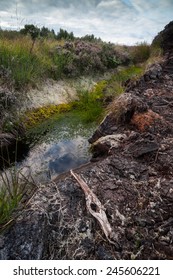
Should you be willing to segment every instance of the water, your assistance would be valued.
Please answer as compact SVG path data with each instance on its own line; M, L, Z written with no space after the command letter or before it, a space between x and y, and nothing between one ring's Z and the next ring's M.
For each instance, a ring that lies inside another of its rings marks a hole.
M55 178L57 175L79 166L89 161L91 157L89 150L89 146L88 139L92 134L95 128L95 124L82 124L79 118L70 113L64 115L61 119L48 120L44 126L50 129L45 133L39 134L36 141L31 145L29 152L26 157L22 162L17 165L25 171L26 173L28 169L36 181L41 182L46 182L50 180Z

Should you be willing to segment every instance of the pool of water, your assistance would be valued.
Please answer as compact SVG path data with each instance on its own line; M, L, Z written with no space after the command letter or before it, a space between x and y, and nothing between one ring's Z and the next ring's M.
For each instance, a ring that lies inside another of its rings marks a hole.
M88 138L92 135L96 126L95 124L82 124L79 118L69 113L59 119L49 120L44 123L44 128L49 128L46 132L37 135L37 140L32 143L29 151L27 155L23 161L18 164L19 168L23 168L23 172L30 172L36 181L41 182L46 182L50 180L55 178L57 175L79 166L89 161L91 157L90 153L89 148Z

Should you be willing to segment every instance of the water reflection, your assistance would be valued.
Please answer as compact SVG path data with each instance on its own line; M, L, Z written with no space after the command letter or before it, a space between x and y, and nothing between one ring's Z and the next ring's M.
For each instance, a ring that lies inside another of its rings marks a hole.
M46 182L54 178L59 174L81 165L89 161L91 156L89 152L89 144L87 139L89 138L93 131L94 127L84 127L79 123L73 129L70 125L61 123L55 126L54 129L45 136L40 139L38 143L30 149L28 155L25 159L20 165L22 168L26 168L30 167L30 171L33 175L37 182Z

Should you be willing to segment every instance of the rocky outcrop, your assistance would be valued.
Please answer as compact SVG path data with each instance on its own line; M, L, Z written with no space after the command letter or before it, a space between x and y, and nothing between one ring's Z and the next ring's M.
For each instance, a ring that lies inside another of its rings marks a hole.
M172 259L173 253L173 122L173 87L172 72L165 73L165 61L152 67L152 73L145 74L137 83L130 85L127 91L112 104L112 111L102 122L90 140L94 149L94 161L75 170L84 180L101 202L119 246L109 242L106 238L98 222L87 210L85 198L83 191L73 177L68 172L59 176L49 185L40 187L24 209L18 215L11 226L2 233L0 239L0 259L140 259ZM92 205L93 211L97 212L96 205Z
M172 21L167 25L165 26L164 30L159 33L154 39L152 43L154 45L159 46L163 49L164 53L169 52L167 51L172 51L173 47L173 21Z

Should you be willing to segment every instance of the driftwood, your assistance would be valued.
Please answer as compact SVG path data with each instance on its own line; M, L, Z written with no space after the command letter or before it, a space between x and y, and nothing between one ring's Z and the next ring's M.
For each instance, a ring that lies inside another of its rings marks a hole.
M120 247L120 246L116 240L116 238L115 234L112 230L111 226L108 220L106 215L104 206L101 203L97 197L88 186L80 176L72 171L71 169L70 172L73 177L74 177L81 187L84 192L86 201L86 205L88 210L91 214L93 216L97 219L100 224L103 231L108 241L116 246L118 250Z

